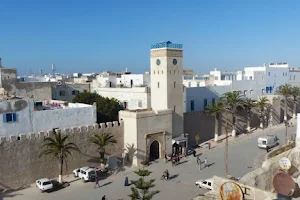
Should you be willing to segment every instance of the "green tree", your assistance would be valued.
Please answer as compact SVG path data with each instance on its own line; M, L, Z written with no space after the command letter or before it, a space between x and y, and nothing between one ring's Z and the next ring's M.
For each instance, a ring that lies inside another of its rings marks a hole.
M225 110L224 104L220 101L217 102L213 104L208 105L205 109L205 113L215 117L215 133L214 140L217 141L218 141L218 136L220 131L219 128L219 124L222 114Z
M269 105L269 100L265 97L260 97L256 102L256 108L258 109L260 121L260 127L263 128L264 128L264 117L266 113L266 111Z
M296 86L293 86L291 89L291 94L293 102L293 117L295 120L296 116L296 112L297 104L299 102L300 92L300 87Z
M105 98L95 93L83 92L78 94L77 94L73 100L74 103L83 103L87 104L92 105L96 102L97 110L97 123L107 122L112 121L118 121L118 113L120 110L124 110L124 108L119 101L113 98L112 99L108 98Z
M59 163L59 182L61 183L63 182L62 178L63 172L63 166L65 161L66 163L68 156L72 154L70 153L73 151L79 151L77 145L71 142L68 142L68 139L69 135L62 134L59 130L58 132L54 132L53 137L48 137L44 138L42 145L42 149L39 155L40 157L46 155L51 155L57 159L58 159Z
M290 84L287 84L279 86L278 91L277 89L276 93L283 96L284 98L285 109L284 112L284 120L287 121L287 103L288 99L292 94L292 88Z
M98 151L100 155L100 159L103 164L104 162L104 157L107 145L108 146L113 145L117 143L117 140L114 139L114 136L109 133L95 133L97 134L93 134L89 139L89 142L97 146Z
M247 130L249 133L251 129L251 125L252 111L251 113L252 108L254 108L256 106L255 101L250 98L245 98L243 104L243 106L247 113Z
M145 181L145 177L151 175L149 174L153 173L146 169L140 169L137 171L134 172L139 176L140 176L139 180L135 181L131 181L132 184L134 184L134 187L131 187L131 192L133 192L129 195L127 196L131 197L131 200L150 200L156 194L160 192L159 190L151 191L148 190L156 186L154 184L155 179L150 179L149 181Z
M232 117L232 136L235 137L236 135L236 115L237 111L243 108L243 104L244 100L243 99L243 95L240 94L240 91L231 91L233 92L228 92L223 94L221 98L222 102L223 101L226 108L229 114L230 113Z

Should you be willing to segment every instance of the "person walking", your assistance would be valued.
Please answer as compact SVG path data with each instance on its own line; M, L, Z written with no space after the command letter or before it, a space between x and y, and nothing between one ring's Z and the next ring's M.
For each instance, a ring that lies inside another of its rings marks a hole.
M197 155L197 163L199 166L200 156L200 155Z
M196 157L196 152L194 148L193 152L193 156Z
M102 200L106 200L106 196L105 194L102 198Z
M209 167L206 156L205 158L205 162L204 160L205 166L205 167Z
M97 176L96 176L95 180L95 184L94 188L96 188L96 186L101 187L99 184L99 180Z
M124 185L125 187L130 185L129 184L128 176L126 176L125 179Z

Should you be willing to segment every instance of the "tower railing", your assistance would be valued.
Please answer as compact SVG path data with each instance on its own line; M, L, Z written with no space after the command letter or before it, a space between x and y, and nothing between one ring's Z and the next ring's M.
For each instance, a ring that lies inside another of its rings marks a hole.
M159 43L152 45L151 44L151 49L166 48L181 49L183 48L183 45L181 44L174 44L170 42L161 42L163 43Z

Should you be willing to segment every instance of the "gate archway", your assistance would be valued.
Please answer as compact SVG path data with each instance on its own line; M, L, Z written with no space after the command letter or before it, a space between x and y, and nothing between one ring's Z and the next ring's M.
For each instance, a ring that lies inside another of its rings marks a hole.
M152 161L160 158L160 151L159 142L156 140L155 140L151 143L150 148L150 153L149 157L150 161Z

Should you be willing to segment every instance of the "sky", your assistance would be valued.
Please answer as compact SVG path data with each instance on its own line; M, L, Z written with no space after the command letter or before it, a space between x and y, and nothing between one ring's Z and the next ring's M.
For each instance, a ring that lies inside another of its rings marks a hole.
M191 69L198 73L206 73L215 68L229 71L243 68L249 66L261 66L265 63L274 62L287 62L294 67L300 67L300 24L300 1L264 0L239 1L228 0L224 1L198 0L179 1L159 0L144 1L130 0L112 0L108 1L100 0L53 0L49 1L31 0L0 0L0 55L4 67L17 68L19 75L27 75L31 72L37 74L41 68L46 73L51 72L51 64L55 63L58 73L91 72L101 72L106 70L123 71L127 68L134 73L142 73L150 69L149 55L151 45L163 41L171 41L175 43L183 44L184 54L184 69Z

